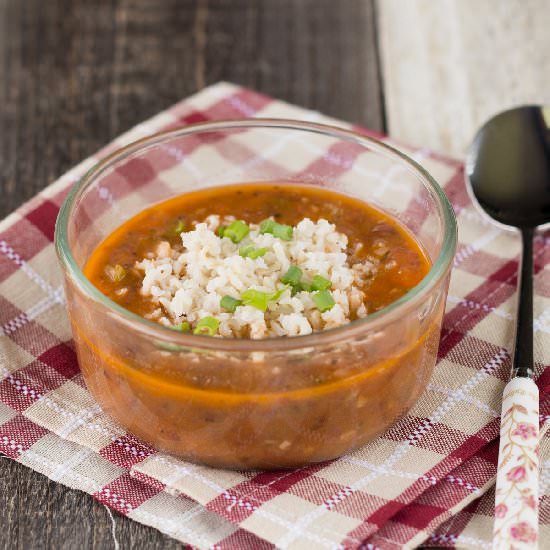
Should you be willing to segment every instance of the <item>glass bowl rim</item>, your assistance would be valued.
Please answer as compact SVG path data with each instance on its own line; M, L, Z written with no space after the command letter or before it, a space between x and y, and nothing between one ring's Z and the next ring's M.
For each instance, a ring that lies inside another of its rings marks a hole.
M432 290L447 275L456 251L457 239L457 225L454 211L444 191L430 173L417 162L396 148L376 138L343 128L325 124L280 118L252 118L201 122L155 133L127 144L99 160L75 183L62 204L55 226L55 248L65 274L70 276L84 295L105 308L122 323L154 339L158 342L189 348L234 352L239 351L281 351L326 345L359 336L367 330L375 330L401 317ZM201 335L181 333L144 318L124 308L99 291L84 274L73 256L68 238L68 229L74 209L86 188L112 166L130 156L175 138L205 132L234 130L239 128L256 129L263 128L309 132L351 142L398 160L422 178L422 182L437 204L444 227L444 236L440 252L429 271L419 283L400 298L376 312L342 326L306 335L289 337L284 336L259 339L217 338Z

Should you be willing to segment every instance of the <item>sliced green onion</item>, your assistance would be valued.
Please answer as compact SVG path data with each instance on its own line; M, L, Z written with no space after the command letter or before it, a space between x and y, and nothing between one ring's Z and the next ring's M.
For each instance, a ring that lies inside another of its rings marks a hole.
M264 219L260 224L259 230L260 234L267 234L265 233L273 234L273 231L275 226L277 222L271 219Z
M249 253L253 251L255 248L252 244L248 244L250 245L243 246L239 248L239 255L242 257L247 257Z
M292 286L292 296L293 296L299 292L305 291L306 292L311 292L311 285L304 281L302 281L297 284Z
M299 286L300 285L296 285L291 287L291 296L295 296L297 293L301 291L301 290Z
M261 256L265 255L268 250L267 248L256 248L251 244L239 248L239 253L240 257L248 257L252 259L256 259Z
M231 239L235 244L241 241L249 234L250 230L249 226L244 222L240 220L236 220L226 227L224 231L223 236Z
M183 332L188 332L191 330L191 326L189 322L188 321L184 321L180 323L171 327L169 327L175 330Z
M213 336L215 335L218 329L219 325L219 320L210 316L208 316L203 318L198 321L193 332L195 334Z
M226 225L220 225L217 230L217 235L220 237L224 237L225 229L226 231L227 227Z
M111 280L113 282L117 283L123 280L127 273L124 267L117 263L114 267L111 265L106 265L104 269L105 273Z
M235 312L236 308L242 304L242 301L232 297L228 295L226 295L221 298L220 302L220 306L224 309L232 313Z
M295 266L291 266L287 271L281 278L282 283L294 286L299 285L303 272L299 267Z
M322 290L326 290L330 288L332 284L333 283L329 280L325 278L320 275L315 275L312 280L311 285L311 290L313 291Z
M264 247L255 249L248 253L248 257L252 259L256 259L263 256L267 253L268 249L269 248L262 248Z
M269 233L282 240L291 241L293 234L293 228L288 225L280 224L271 219L266 219L261 222L259 231L261 235L262 234Z
M273 236L282 240L288 241L292 240L293 234L293 228L288 225L280 224L276 223L273 229Z
M279 299L288 287L287 288L286 286L274 293L270 295L270 301L275 301Z
M244 305L248 305L265 312L272 294L252 289L244 291L241 295L241 300Z
M316 292L312 294L312 298L317 308L322 312L330 310L336 304L331 294L328 290L322 290Z
M241 300L243 305L249 305L258 309L265 312L267 308L269 302L278 300L280 298L287 288L288 287L284 287L273 293L268 293L252 289L247 290L241 294Z

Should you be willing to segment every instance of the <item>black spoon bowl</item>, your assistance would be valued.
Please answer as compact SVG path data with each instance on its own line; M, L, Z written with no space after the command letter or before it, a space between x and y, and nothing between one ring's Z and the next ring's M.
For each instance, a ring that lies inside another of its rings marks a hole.
M533 343L533 242L536 227L550 222L550 108L532 105L515 108L501 113L488 121L476 135L466 162L466 176L472 195L489 216L500 223L517 228L521 233L523 249L519 282L517 323L513 359L512 378L503 391L499 455L495 499L494 548L504 549L513 547L513 524L520 521L529 534L530 542L536 543L538 532L537 507L529 506L525 502L538 502L538 445L539 399L538 389L532 379L534 371Z
M478 132L470 149L466 165L468 179L475 197L484 210L493 218L503 224L520 228L533 228L550 222L550 107L534 106L524 106L503 112L490 119Z

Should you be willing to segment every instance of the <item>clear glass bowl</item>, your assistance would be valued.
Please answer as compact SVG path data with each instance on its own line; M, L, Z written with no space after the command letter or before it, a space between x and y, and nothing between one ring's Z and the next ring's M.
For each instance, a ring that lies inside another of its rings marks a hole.
M332 459L373 439L412 407L424 389L434 367L451 265L456 246L456 223L451 206L441 188L423 168L402 153L375 139L324 125L277 119L253 119L205 123L161 133L134 143L108 156L85 175L65 200L56 226L56 247L65 276L69 313L81 369L89 389L106 412L131 432L159 449L193 461L230 468L287 468ZM83 274L83 268L92 250L125 220L149 206L179 194L209 186L246 182L289 182L321 186L362 199L393 215L413 233L430 258L433 266L421 283L383 310L341 328L299 337L258 340L213 338L175 332L125 310L99 292Z

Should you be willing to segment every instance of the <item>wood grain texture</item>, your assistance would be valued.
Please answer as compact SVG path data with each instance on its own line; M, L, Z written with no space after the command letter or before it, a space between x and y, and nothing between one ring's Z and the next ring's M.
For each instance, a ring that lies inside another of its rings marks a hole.
M125 130L206 85L222 80L235 82L330 115L358 122L377 130L383 130L382 92L378 66L373 0L215 0L0 0L0 217L4 216L81 160ZM63 549L114 548L110 519L105 508L84 493L69 490L5 458L0 458L0 549L48 548ZM121 548L173 548L182 546L149 528L115 514L117 538Z
M550 3L546 0L508 0L501 2L490 0L416 0L410 3L399 0L379 0L380 31L389 131L391 137L458 156L463 156L481 124L499 111L519 104L532 103L550 104Z
M4 216L72 166L125 130L204 86L222 80L228 80L337 117L352 120L379 131L384 128L376 49L373 8L371 0L346 0L338 4L330 0L220 0L216 1L152 0L73 0L0 0L0 157L1 189L0 216Z

